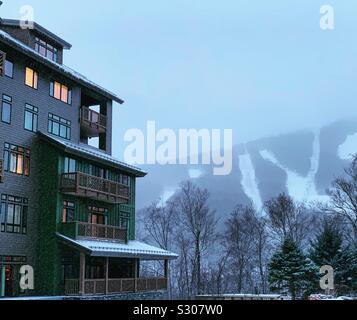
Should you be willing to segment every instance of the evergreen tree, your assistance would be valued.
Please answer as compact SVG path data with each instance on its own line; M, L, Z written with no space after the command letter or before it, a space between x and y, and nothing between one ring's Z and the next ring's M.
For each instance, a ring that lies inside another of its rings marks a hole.
M311 243L310 257L318 269L319 268L325 265L333 266L335 279L335 286L338 294L348 293L356 289L357 255L356 247L352 246L349 248L343 248L343 237L341 232L333 225L326 222L325 221L323 229L320 234L318 234L315 241Z
M309 259L303 254L294 240L289 236L284 242L280 250L277 251L273 256L269 265L269 281L272 291L289 292L293 300L295 300L299 294L306 294L306 290L308 290L312 278L315 278L316 273L316 269Z
M329 265L335 268L337 267L337 263L340 259L342 251L343 238L341 232L335 227L327 222L325 222L322 231L317 236L315 241L311 243L310 258L319 268L325 265Z

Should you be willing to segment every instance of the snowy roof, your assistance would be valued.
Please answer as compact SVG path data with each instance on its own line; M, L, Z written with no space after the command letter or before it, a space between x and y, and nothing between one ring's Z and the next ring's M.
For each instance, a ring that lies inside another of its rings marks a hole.
M89 240L74 240L57 233L57 236L68 244L78 248L85 251L90 255L96 257L109 257L132 258L138 258L142 260L151 260L172 259L176 259L178 255L169 251L156 247L147 244L139 241L129 241L125 244L126 243L121 243L109 241Z
M66 152L81 156L85 158L93 159L94 161L98 161L113 167L117 169L128 171L133 174L139 177L143 177L147 175L147 173L139 168L122 162L108 154L100 150L85 144L76 144L70 141L66 140L40 132L37 132L40 138L62 149Z
M33 21L27 22L28 23L32 23L33 25L33 29L43 36L50 39L65 49L69 49L73 46L71 44L59 37L45 28ZM0 24L6 26L16 27L20 28L21 26L21 22L20 20L8 19L1 19L0 17Z
M90 89L95 91L106 97L115 101L121 104L125 102L115 94L91 81L84 76L70 68L64 65L55 62L39 53L13 37L4 31L0 29L0 41L2 41L14 48L21 50L25 54L37 60L38 62L43 63L47 66L59 72L73 80L79 82Z

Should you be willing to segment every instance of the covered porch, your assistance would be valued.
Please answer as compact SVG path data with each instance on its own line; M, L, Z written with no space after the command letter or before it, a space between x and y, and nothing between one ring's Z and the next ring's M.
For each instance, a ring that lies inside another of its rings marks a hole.
M106 241L84 240L76 240L57 234L60 241L65 245L69 247L76 252L76 259L74 263L64 266L64 294L68 296L105 295L111 295L127 293L139 293L157 291L164 291L168 290L169 273L169 261L177 258L177 255L171 252L154 247L138 241L130 241L126 244L122 243ZM155 261L160 262L161 270L157 270L154 276L140 273L140 264L144 261Z

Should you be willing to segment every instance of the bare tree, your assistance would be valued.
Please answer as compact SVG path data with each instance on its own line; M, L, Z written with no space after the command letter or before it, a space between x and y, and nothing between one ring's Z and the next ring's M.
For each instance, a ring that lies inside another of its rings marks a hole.
M267 272L268 258L267 254L268 242L268 236L266 230L266 221L263 217L259 216L252 204L246 206L238 205L229 218L226 223L225 242L225 246L229 256L229 262L231 266L232 275L236 283L236 290L241 293L246 292L266 292L267 288Z
M173 200L174 206L177 210L177 214L180 218L182 229L182 234L191 241L193 249L192 274L192 295L198 294L202 294L202 284L201 280L202 270L202 260L207 250L216 238L216 229L217 221L215 217L215 212L210 209L208 205L209 194L207 190L203 190L191 182L188 181L181 184L181 187Z
M172 250L173 242L175 236L177 225L177 221L176 210L174 210L172 202L164 203L162 201L158 201L153 203L149 207L145 208L141 211L141 221L142 227L148 236L146 238L153 242L161 248L167 250ZM172 279L171 267L168 271L170 275L169 295L172 296L173 292ZM163 269L163 263L162 266Z
M166 204L161 201L157 201L142 211L142 219L143 227L145 231L156 244L161 248L167 250L171 250L172 243L177 225L177 221L176 210L174 210L173 204L169 202Z
M308 244L308 239L312 229L315 224L315 220L316 216L308 209L304 203L298 203L294 201L292 197L283 193L275 198L273 198L265 203L265 209L268 214L269 220L269 225L272 232L272 235L281 245L287 237L290 237L300 245Z
M328 191L331 201L331 205L324 210L342 217L352 230L354 241L357 241L357 156L355 156L350 167L345 169L345 175L341 177L335 179L332 184L332 188Z

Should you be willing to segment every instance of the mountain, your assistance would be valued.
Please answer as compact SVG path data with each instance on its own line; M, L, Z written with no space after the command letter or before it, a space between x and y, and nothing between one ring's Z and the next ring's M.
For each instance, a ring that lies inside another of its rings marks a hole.
M165 200L172 196L180 183L185 180L192 179L200 186L208 189L211 195L210 200L212 207L216 209L219 216L226 217L238 203L245 204L252 200L256 207L260 208L264 202L282 192L286 192L297 200L322 201L327 200L326 191L334 177L342 174L345 167L349 165L352 154L357 153L357 118L335 122L320 129L302 131L261 139L244 144L236 145L233 149L233 169L231 174L227 176L213 176L213 166L156 165L142 167L150 173L146 178L139 180L138 185L137 200L139 209L160 198Z

